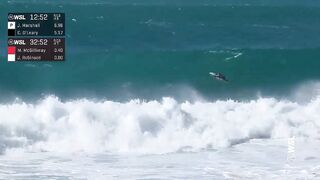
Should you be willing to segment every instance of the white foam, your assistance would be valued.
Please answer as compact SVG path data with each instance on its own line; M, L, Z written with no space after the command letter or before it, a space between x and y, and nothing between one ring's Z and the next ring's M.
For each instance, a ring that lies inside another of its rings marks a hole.
M118 153L166 153L180 151L199 151L204 149L226 147L246 142L252 139L267 138L287 138L291 136L313 139L320 139L320 98L316 98L305 104L300 104L288 101L282 101L271 98L262 98L246 102L238 102L234 100L210 102L189 102L179 103L172 98L164 98L160 101L148 101L134 100L124 103L110 101L96 102L84 99L65 102L61 102L57 97L51 96L33 104L20 102L0 105L0 153L16 148L28 151L46 151L67 153L80 151L89 152L102 152L106 151Z

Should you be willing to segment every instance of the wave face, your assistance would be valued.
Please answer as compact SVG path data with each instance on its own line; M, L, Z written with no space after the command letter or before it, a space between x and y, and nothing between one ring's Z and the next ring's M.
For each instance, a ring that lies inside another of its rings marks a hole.
M295 102L278 100L273 98L262 98L245 102L240 102L231 100L210 102L188 102L178 103L174 98L164 98L160 101L153 101L133 100L123 103L108 101L95 102L85 99L63 102L56 97L51 96L33 104L29 104L21 102L0 105L0 149L2 153L16 148L31 152L46 151L67 153L78 152L97 152L159 154L173 152L198 151L222 148L246 142L252 139L269 138L273 139L293 136L311 139L320 139L320 98L314 98L306 103L300 104Z

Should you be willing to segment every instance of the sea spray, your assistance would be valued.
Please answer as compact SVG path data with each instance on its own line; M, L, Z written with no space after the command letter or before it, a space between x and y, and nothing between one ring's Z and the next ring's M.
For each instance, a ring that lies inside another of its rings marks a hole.
M159 101L143 101L138 99L125 102L103 101L99 102L86 99L82 99L63 102L54 96L49 96L36 103L19 102L0 105L0 145L2 153L15 147L29 151L78 152L76 151L127 153L160 154L181 151L196 151L226 147L247 142L253 139L269 138L273 139L282 138L287 138L293 135L296 137L312 139L320 138L320 126L319 121L320 98L316 98L305 104L271 98L259 98L255 100L241 102L232 100L208 102L178 102L172 98L166 97Z

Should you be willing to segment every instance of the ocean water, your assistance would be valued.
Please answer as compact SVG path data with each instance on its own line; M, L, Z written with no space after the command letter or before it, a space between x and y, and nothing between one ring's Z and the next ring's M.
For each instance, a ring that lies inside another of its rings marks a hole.
M167 0L158 1L150 0L95 0L89 1L11 0L0 2L0 179L237 179L320 179L320 35L320 3L312 0L302 1L212 0L191 1ZM66 26L67 58L65 62L28 62L6 63L6 24L8 12L66 12ZM208 72L222 72L229 80L228 84L211 78Z

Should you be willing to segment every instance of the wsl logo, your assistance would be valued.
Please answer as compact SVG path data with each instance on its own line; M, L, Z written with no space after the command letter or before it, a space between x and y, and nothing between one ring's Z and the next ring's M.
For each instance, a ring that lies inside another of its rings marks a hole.
M287 157L287 161L292 161L296 158L295 153L295 138L294 136L289 138L288 139L288 148Z
M26 45L25 41L23 40L14 40L14 44L17 45Z
M8 43L9 46L16 45L26 45L26 44L25 40L21 39L10 39L9 38Z
M8 17L9 22L10 21L19 20L26 20L25 15L13 14L9 14Z

